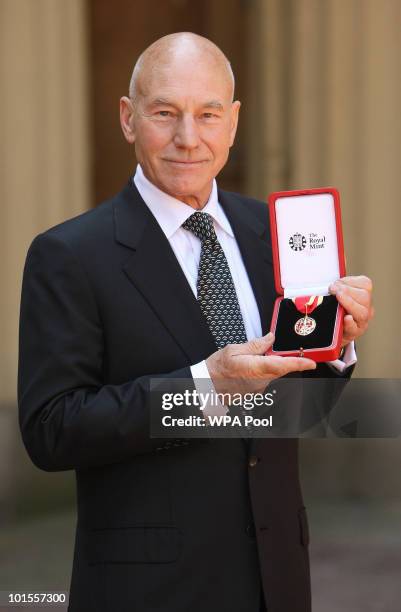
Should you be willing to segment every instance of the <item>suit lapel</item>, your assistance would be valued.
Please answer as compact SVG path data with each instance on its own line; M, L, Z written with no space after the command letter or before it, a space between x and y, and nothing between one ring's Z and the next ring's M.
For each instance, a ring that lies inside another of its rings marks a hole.
M129 183L114 204L115 237L117 241L133 251L123 267L124 271L129 279L141 293L149 305L171 334L186 355L189 364L197 362L207 357L216 350L214 339L202 315L197 301L166 237L157 222L139 194L134 184Z

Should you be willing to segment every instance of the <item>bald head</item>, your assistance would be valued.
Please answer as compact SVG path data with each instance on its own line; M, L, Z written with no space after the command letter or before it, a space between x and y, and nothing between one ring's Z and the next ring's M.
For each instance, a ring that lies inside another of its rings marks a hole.
M221 79L226 82L231 102L234 96L234 76L230 63L225 55L215 44L205 37L189 32L182 32L168 35L159 39L149 46L139 57L134 67L130 82L129 91L130 98L136 100L138 96L145 95L152 79L157 78L159 71L168 66L172 66L176 63L189 63L195 70L198 63L207 64L215 71L221 75Z

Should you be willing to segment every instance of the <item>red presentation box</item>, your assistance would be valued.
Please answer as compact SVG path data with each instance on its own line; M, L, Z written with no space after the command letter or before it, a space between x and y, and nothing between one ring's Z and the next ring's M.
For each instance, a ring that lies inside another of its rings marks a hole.
M275 335L275 342L267 354L286 356L305 356L317 362L336 360L340 353L343 327L344 309L338 302L335 296L330 294L328 288L332 282L345 275L345 264L339 192L334 188L329 187L314 189L277 192L271 194L268 199L273 253L275 288L279 295L275 302L270 329ZM303 309L306 301L309 305L306 317ZM310 296L322 296L314 301L306 299Z

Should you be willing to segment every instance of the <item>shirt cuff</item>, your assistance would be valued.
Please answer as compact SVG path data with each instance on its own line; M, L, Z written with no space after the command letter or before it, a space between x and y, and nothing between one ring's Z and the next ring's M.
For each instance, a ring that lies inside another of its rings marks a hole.
M327 362L330 366L339 371L342 372L347 368L353 365L357 362L357 358L355 350L355 344L352 340L346 347L342 359L339 359L332 361Z
M210 416L222 416L228 413L228 408L222 404L218 398L205 361L202 361L189 367L193 378L196 390L201 399L201 405L203 408L202 412L206 419Z

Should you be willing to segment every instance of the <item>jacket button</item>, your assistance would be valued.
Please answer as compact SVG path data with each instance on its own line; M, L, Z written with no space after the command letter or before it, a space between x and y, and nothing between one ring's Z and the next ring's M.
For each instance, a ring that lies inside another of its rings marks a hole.
M253 539L256 537L256 532L255 527L253 523L249 523L246 528L246 532L248 536L249 537Z
M258 461L258 457L254 456L251 456L248 463L249 467L255 467L257 465Z

